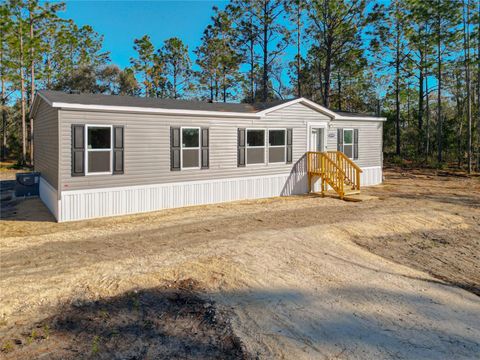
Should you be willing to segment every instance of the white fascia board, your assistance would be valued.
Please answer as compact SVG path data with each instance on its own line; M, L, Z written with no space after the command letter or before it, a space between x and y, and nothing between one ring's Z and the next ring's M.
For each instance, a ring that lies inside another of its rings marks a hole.
M334 120L347 121L369 121L384 122L388 119L387 118L383 117L353 117L343 116L337 115Z
M225 117L259 118L263 117L258 113L250 113L230 112L210 111L194 110L172 109L152 108L142 107L120 106L98 105L75 104L69 103L55 102L51 104L52 107L70 110L79 110L102 111L127 112L160 114L175 115L189 115L202 116Z

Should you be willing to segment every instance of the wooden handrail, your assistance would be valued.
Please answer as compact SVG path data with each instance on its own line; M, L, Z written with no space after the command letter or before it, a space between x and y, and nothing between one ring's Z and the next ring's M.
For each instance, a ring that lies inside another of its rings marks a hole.
M343 153L339 151L328 151L326 152L307 152L307 170L309 179L310 191L311 189L311 181L314 176L319 176L322 180L322 194L326 190L328 185L334 189L342 199L345 193L344 188L345 184L351 186L353 190L360 190L360 175L362 172L361 168Z

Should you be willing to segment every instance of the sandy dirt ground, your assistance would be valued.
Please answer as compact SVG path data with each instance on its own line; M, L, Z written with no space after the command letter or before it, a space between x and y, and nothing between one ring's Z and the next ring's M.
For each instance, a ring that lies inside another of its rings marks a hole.
M480 182L478 177L438 176L433 172L389 171L384 185L362 190L378 199L361 202L346 202L331 198L302 196L177 209L125 217L56 224L37 200L18 202L16 216L1 221L0 334L3 349L0 356L6 359L32 358L199 358L322 359L475 359L480 352L480 300L478 296L480 280Z

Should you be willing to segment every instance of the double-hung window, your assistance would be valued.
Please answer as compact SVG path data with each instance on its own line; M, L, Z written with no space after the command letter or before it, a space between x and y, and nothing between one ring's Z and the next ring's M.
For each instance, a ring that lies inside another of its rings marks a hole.
M94 125L87 125L86 128L86 164L86 174L112 174L112 126Z
M343 129L343 151L347 157L352 158L354 157L354 130L352 129Z
M269 163L285 163L286 157L286 129L273 129L269 131L269 142L268 153Z
M181 127L181 163L183 169L190 168L200 168L200 128L193 128Z
M246 129L246 164L265 164L265 130L261 129Z

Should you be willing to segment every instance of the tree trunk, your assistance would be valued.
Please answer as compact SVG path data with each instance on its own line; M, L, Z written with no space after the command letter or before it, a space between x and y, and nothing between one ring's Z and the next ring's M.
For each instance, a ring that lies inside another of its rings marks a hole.
M396 55L395 64L396 62L395 71L395 94L396 128L396 155L400 156L401 150L400 143L401 139L400 134L400 100L399 96L400 90L400 41L399 27L397 23L396 46Z
M442 72L441 41L441 21L439 13L437 19L437 35L438 39L437 42L437 62L438 66L437 73L438 88L437 95L437 140L438 144L437 153L437 159L440 164L443 160L442 154L443 146L443 140L442 111L441 96L442 76Z
M23 166L26 162L26 109L25 90L24 67L23 30L23 23L21 17L21 13L19 13L19 34L20 52L19 56L20 64L21 100L21 106L22 128L22 157L21 161Z
M5 79L3 59L4 52L3 51L3 33L2 36L2 43L0 46L0 71L1 93L1 99L2 121L2 140L1 157L2 161L6 159L7 133L7 128L6 104L5 83Z
M250 76L251 96L251 102L253 103L255 100L255 67L254 46L254 42L255 41L251 40L250 53Z
M339 111L342 111L342 89L341 76L339 71L337 75L338 89L338 94L337 107Z
M214 98L214 82L213 78L210 78L210 101L213 102Z
M301 87L301 2L302 4L301 0L297 5L297 96L300 97L302 96Z
M330 106L330 96L331 76L332 54L332 50L330 44L327 46L326 55L326 59L324 73L324 95L323 102L325 107L329 108Z
M426 104L426 134L425 138L426 138L425 158L428 163L428 158L430 150L430 119L429 98L429 94L428 79L428 75L427 75L425 80L425 84L426 100L425 98Z
M424 62L425 64L423 51L421 51L420 54L420 58L419 79L419 88L418 109L418 128L420 132L421 132L423 128L424 96L425 96L424 91Z
M4 93L4 86L2 81L2 101L1 99L2 107L2 137L3 135L2 144L2 152L1 156L2 160L6 160L7 142L7 120L6 103L6 99Z
M470 0L467 0L466 3L467 8L466 11L466 19L464 19L464 39L465 61L466 81L467 111L468 133L467 154L468 168L467 168L469 175L472 171L472 124L471 101L470 62ZM465 0L464 1L465 6Z
M478 16L477 33L477 107L476 105L477 113L477 167L477 171L480 171L480 0L478 0L478 7L477 12Z
M35 92L35 61L34 56L35 54L33 42L34 42L34 31L33 24L34 26L33 14L31 10L29 13L30 39L30 54L31 58L30 71L30 80L31 84L30 95L30 107L32 104Z
M173 85L174 99L177 99L177 72L175 67L174 66L173 75Z
M263 29L263 65L262 88L263 86L262 93L262 102L266 102L268 98L268 88L267 90L268 84L268 1L264 1L264 7L263 12L264 10Z
M225 103L227 100L227 93L226 78L225 71L227 70L223 69L223 85L222 83L223 89L223 102Z
M424 56L423 51L420 51L420 57L419 80L419 87L418 110L418 153L421 154L423 147L423 124L424 90Z

